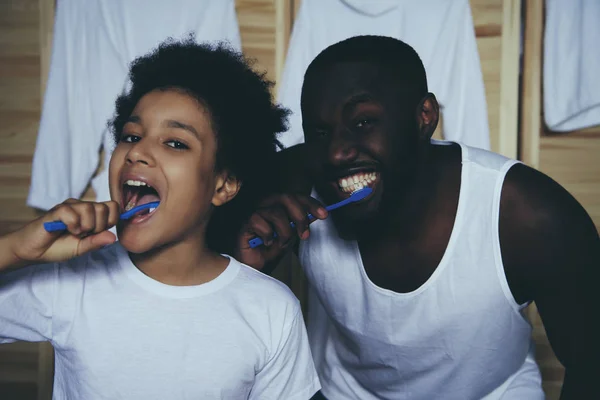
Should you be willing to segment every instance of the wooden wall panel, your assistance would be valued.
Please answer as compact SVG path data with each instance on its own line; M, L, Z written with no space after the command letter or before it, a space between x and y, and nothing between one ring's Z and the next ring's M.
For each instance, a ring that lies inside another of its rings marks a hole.
M24 205L28 190L32 156L36 138L41 108L40 75L40 24L38 0L15 0L13 1L0 1L0 235L13 230L35 217L35 212ZM39 343L14 343L0 346L0 397L7 394L3 389L9 383L32 388L26 393L35 393L38 379Z
M236 8L242 41L243 50L246 55L257 60L256 67L262 70L266 70L268 78L274 82L276 78L275 67L276 23L276 9L274 0L236 0Z

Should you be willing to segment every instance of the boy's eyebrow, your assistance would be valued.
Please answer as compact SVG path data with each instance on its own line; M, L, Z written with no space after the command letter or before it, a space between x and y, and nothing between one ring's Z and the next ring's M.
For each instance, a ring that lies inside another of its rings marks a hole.
M168 120L167 122L167 126L171 128L176 128L186 130L194 135L199 139L200 139L200 135L199 134L193 126L174 120Z
M140 118L140 117L134 115L130 115L132 116L129 116L125 122L125 123L129 123L129 122L133 123L137 123L139 124L141 119Z

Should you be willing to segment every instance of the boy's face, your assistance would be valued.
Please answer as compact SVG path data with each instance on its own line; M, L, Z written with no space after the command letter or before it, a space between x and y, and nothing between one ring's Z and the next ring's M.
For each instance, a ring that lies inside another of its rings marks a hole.
M110 190L112 199L120 203L122 211L154 201L160 201L160 206L151 212L143 211L130 219L119 223L117 229L120 241L127 250L134 253L140 253L188 240L198 240L202 243L212 204L221 205L220 193L224 183L222 174L215 172L217 144L208 111L193 97L176 90L155 90L141 98L124 127L119 141L112 155L110 166Z

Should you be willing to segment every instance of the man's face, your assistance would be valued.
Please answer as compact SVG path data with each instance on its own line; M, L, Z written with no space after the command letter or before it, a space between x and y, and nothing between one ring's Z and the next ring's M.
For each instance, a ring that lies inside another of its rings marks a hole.
M417 111L418 102L404 91L400 79L381 67L365 62L344 62L331 65L313 74L303 89L302 112L305 141L310 152L316 190L327 205L348 197L354 191L366 186L373 188L373 193L362 201L342 208L333 214L338 226L351 226L387 217L393 205L398 203L415 173L418 146Z

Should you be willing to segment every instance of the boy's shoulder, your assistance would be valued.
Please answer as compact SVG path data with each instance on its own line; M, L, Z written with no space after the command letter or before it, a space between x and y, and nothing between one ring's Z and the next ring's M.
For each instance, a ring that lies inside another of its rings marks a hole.
M287 285L280 281L253 268L236 260L232 257L229 257L231 261L239 265L238 282L239 286L247 296L253 297L259 297L267 300L271 303L281 304L282 305L286 304L294 307L299 307L299 302L297 298Z

